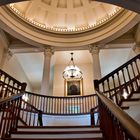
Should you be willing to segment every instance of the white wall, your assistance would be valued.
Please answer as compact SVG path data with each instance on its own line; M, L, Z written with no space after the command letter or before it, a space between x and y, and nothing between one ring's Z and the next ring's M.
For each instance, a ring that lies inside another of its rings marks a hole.
M27 87L26 90L31 91L32 91L32 87L28 79L21 66L16 58L17 57L13 55L10 59L6 61L4 66L3 69L3 70L19 81L22 82L26 82L27 83Z

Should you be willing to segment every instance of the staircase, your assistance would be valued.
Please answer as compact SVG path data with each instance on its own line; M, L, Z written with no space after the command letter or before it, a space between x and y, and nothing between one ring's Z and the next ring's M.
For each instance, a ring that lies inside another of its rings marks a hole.
M140 54L135 57L126 63L104 77L102 79L94 81L94 85L96 92L96 94L89 95L85 96L67 97L55 97L47 96L31 93L25 91L26 83L21 83L6 73L0 70L0 132L0 140L35 140L33 139L41 140L140 140L140 125L134 120L140 120L140 112L139 114L140 103ZM90 126L79 126L75 123L74 125L66 126L58 126L57 124L49 126L47 121L50 119L46 115L55 115L60 116L65 115L70 116L74 118L74 115L82 115L82 122L84 119L83 115L90 115ZM26 96L27 100L23 100L23 95ZM125 99L124 93L126 92L127 97ZM124 108L125 112L122 110Z
M99 127L92 128L91 126L69 126L62 127L62 126L38 127L31 127L19 126L17 130L18 131L12 131L11 134L11 138L5 138L5 140L9 139L12 140L31 140L35 139L40 140L74 140L104 140L102 132Z

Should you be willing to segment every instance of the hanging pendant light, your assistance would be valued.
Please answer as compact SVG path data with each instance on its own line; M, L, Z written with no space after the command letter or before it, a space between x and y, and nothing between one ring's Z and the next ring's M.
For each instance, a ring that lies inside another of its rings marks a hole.
M74 64L73 53L71 53L71 59L67 67L64 69L63 74L62 74L64 79L81 79L82 77L82 73L80 69Z

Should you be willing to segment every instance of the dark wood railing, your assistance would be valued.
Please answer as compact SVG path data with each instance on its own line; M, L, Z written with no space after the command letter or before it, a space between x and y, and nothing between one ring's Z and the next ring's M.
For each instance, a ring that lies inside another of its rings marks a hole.
M50 115L48 114L59 115L67 115L89 114L91 111L91 109L96 107L96 96L95 94L84 96L69 97L47 96L37 94L28 92L27 91L24 95L24 96L29 104L33 106L39 110L40 110L44 113Z
M94 82L94 86L96 90L101 92L107 97L113 100L116 104L120 105L122 99L124 99L124 96L128 96L126 97L129 98L133 92L138 90L139 88L140 90L140 54L138 55L121 66L107 75L101 79L99 80L95 80Z
M21 93L21 91L24 91L26 87L26 83L22 83L18 81L14 78L10 76L10 75L5 72L1 70L0 71L0 99L7 97L10 97L12 95Z
M112 100L108 99L104 94L97 92L97 95L99 99L99 110L100 126L104 134L105 139L108 140L140 140L140 125L127 114L123 111L121 110L119 106L113 103Z
M43 114L41 110L39 110L32 105L27 102L26 101L22 99L22 101L20 114L19 118L20 116L20 119L23 123L24 124L28 126L43 126L42 115Z
M20 111L21 101L23 93L21 93L17 95L13 95L9 97L7 97L4 99L0 99L0 138L9 137L10 137L10 131L15 130L17 129L18 119Z

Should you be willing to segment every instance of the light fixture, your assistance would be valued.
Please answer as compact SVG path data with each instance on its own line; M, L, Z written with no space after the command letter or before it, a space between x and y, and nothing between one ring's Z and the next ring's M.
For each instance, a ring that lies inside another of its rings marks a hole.
M64 69L63 74L62 74L64 79L81 79L82 77L82 73L80 69L74 64L73 53L69 53L71 54L71 59L67 67Z

